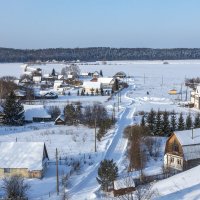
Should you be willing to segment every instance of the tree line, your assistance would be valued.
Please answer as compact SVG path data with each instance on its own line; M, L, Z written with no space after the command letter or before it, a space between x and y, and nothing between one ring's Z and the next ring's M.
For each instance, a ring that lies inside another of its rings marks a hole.
M61 61L65 60L66 61L74 61L79 60L83 61L110 60L173 60L180 59L178 60L185 59L200 59L200 48L185 48L163 49L139 48L120 48L98 47L91 47L89 48L58 48L38 49L34 50L30 49L21 50L23 49L4 48L0 48L0 63L11 62L34 62L38 60L42 61L42 62L54 60Z
M163 111L165 112L163 112L159 110L157 112L152 109L150 109L152 110L148 113L142 116L140 125L148 128L148 132L152 135L159 136L169 136L172 132L177 131L188 130L192 128L200 128L200 113L197 113L195 116L194 121L190 113L188 114L187 114L186 118L183 117L183 113L177 114L174 110L171 112Z

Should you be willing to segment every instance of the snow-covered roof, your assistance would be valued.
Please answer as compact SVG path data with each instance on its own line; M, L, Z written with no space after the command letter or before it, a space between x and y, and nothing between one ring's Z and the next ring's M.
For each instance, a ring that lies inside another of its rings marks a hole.
M0 142L0 147L1 151L0 158L0 168L23 168L31 170L42 170L43 166L42 167L43 158L44 146L45 146L44 142Z
M22 97L26 96L26 91L20 90L15 90L14 92L17 97Z
M26 122L27 121L32 121L34 117L35 118L50 118L52 117L48 114L43 105L26 105L25 103L24 108L25 112L24 113Z
M132 177L124 177L126 178L121 178L114 181L114 189L117 190L125 188L134 187L135 187L135 185L134 181Z
M55 121L57 121L58 119L62 119L60 120L65 121L65 119L64 114L62 114L58 116Z
M98 78L98 82L102 83L103 84L110 84L113 80L113 78L107 77L100 77L102 78Z
M93 89L99 88L97 89L101 88L101 83L100 82L96 82L84 81L83 84L83 86L81 87L86 88L95 88Z
M40 82L42 79L42 77L40 76L33 76L33 81L38 82Z
M63 79L65 77L62 75L58 75L58 79Z
M188 130L180 131L174 133L176 136L181 145L183 150L184 158L186 160L190 160L200 158L200 129L193 129L193 138L192 135L192 130Z
M193 138L192 135L192 130L190 130L178 131L174 133L182 146L187 145L191 145L200 144L200 128L198 129L193 129Z

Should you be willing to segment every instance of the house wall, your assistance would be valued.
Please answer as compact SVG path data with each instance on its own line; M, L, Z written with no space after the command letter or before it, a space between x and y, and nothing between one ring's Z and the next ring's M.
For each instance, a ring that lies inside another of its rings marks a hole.
M22 168L18 169L20 168L12 168L10 169L10 173L4 173L4 168L0 168L0 178L8 177L16 175L19 175L26 178L42 178L43 176L43 172L42 170L34 171L28 171L28 169Z
M6 177L15 176L13 175L18 175L28 178L29 177L29 173L27 169L19 168L21 169L16 168L12 168L10 169L10 173L4 173L4 168L0 168L0 176L1 178Z
M167 168L172 168L178 170L183 170L184 162L183 157L178 156L171 154L165 154L164 159L164 166Z
M200 109L200 99L199 94L198 94L195 92L191 92L191 103L194 103L194 108L199 109Z

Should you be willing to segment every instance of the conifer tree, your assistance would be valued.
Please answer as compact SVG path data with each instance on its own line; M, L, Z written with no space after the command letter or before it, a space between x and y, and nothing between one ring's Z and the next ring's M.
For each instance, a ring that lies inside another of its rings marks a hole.
M98 169L98 177L96 178L98 182L101 186L101 187L104 191L108 191L110 185L113 185L114 181L118 176L118 168L116 164L113 160L108 160L104 159L106 160L101 161L100 166Z
M146 120L147 124L148 127L152 134L153 132L154 134L155 124L155 112L152 108L150 112L149 112Z
M186 119L186 123L185 127L186 125L186 130L190 130L191 129L193 125L192 120L190 112Z
M197 113L194 120L194 128L200 128L200 113Z
M145 119L145 115L143 115L141 121L140 125L144 127L146 124Z
M76 121L76 115L75 108L72 104L68 104L64 109L65 123L69 125L73 125Z
M100 76L104 77L103 76L103 73L101 69L100 71Z
M166 110L163 114L163 117L162 130L166 137L167 136L170 134L170 128L169 115L167 111Z
M183 115L184 114L180 113L178 121L178 130L180 131L185 129L185 125Z
M11 92L7 97L4 106L3 105L4 111L4 115L5 113L4 120L4 124L9 125L17 125L15 126L23 125L24 123L24 108L22 104L18 101L17 100L15 95L13 91L11 91Z
M77 92L77 96L81 95L80 94L79 89Z
M54 67L51 74L52 76L56 76L56 73Z
M155 130L154 131L155 135L161 135L162 131L162 119L160 110L159 109L156 115L156 119Z
M173 110L171 114L171 119L170 123L171 129L172 132L176 130L177 128L177 120L176 122L177 118L176 120L176 114L174 110Z

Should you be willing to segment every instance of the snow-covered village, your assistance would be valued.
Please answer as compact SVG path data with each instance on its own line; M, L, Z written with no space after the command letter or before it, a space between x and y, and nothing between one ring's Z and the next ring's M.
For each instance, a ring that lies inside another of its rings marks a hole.
M182 198L187 194L189 199L198 194L198 186L200 179L197 175L198 166L200 159L199 145L200 125L199 98L199 80L196 76L200 61L171 61L109 61L61 63L59 62L27 64L21 63L1 64L1 109L0 144L2 151L0 155L1 175L1 184L5 184L4 178L19 175L30 188L27 192L28 199L171 199ZM5 191L1 190L0 196L4 196Z
M200 200L200 42L199 13L200 1L196 0L169 0L165 1L155 0L73 0L47 1L35 0L5 1L1 0L0 5L0 200Z

